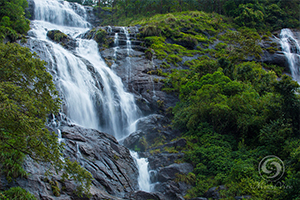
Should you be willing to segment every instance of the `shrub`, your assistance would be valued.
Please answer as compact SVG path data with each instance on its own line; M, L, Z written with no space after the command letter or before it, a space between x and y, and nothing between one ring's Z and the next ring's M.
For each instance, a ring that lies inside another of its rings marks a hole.
M24 189L20 187L13 187L8 190L1 193L0 194L0 200L37 200L34 195L28 192Z
M104 43L106 40L106 38L105 38L107 34L107 32L103 29L99 29L96 33L94 38L97 43L100 44Z

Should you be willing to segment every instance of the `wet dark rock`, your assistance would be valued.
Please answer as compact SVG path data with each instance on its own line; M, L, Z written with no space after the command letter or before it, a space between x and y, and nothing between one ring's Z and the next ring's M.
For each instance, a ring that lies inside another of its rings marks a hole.
M149 169L153 170L157 170L160 167L162 167L170 165L174 163L175 163L175 161L183 158L184 156L184 154L182 153L161 153L155 154L154 152L154 154L149 156L148 158L149 164Z
M208 190L204 195L206 198L220 199L221 197L220 193L218 192L221 190L226 190L225 186L221 185L222 186L214 187L213 187L209 189Z
M173 130L169 127L170 121L168 118L162 115L157 114L153 114L142 118L137 121L136 125L136 129L137 131L131 134L126 138L122 141L120 141L123 145L130 149L134 149L137 148L141 150L139 151L144 151L151 147L154 144L160 142L164 142L173 138L177 136L178 132L177 132Z
M201 197L198 197L190 199L191 200L207 200L207 198Z
M260 46L262 47L263 51L263 52L261 55L261 59L258 59L257 61L269 64L272 64L277 65L283 67L287 70L290 70L288 69L289 67L288 61L286 58L284 54L281 50L281 46L280 41L278 38L274 37L269 37L268 39L264 40L261 41ZM269 50L271 47L272 51ZM273 49L278 49L274 51Z
M128 91L134 94L138 105L144 115L148 115L152 113L162 112L170 106L175 106L176 102L178 102L178 97L171 93L169 94L165 92L161 91L163 84L160 80L165 78L164 77L152 74L150 74L150 70L155 70L155 65L160 65L162 61L154 58L153 62L149 59L149 55L145 52L146 48L142 46L142 41L138 40L136 35L138 32L138 26L131 27L128 27L129 36L131 41L131 49L128 56L127 39L124 33L124 29L121 27L111 27L107 37L115 39L114 38L117 33L119 40L118 44L112 43L110 46L111 48L101 50L101 55L105 61L121 79Z
M63 138L65 138L75 141L86 142L86 141L83 136L72 134L74 133L63 132L62 135Z
M169 182L160 183L156 184L154 188L156 192L163 194L164 198L164 200L184 200L182 192L184 192L185 191L181 191L180 188L179 184L173 181L167 181Z
M285 55L281 52L277 52L273 54L268 52L269 51L263 51L263 53L260 60L258 60L264 63L277 65L285 68L286 71L289 71L289 66L288 61Z
M159 169L157 177L159 182L166 182L169 180L173 180L176 178L176 174L183 174L187 175L188 173L193 171L193 167L192 164L188 163L181 163L179 164L175 163L165 167Z
M156 193L150 193L143 191L136 191L138 192L134 192L130 197L130 199L139 200L164 200L164 198L162 194Z
M52 40L58 43L64 47L65 48L69 50L74 50L76 47L76 40L73 39L64 33L58 30L52 30L47 32L47 37Z
M64 157L69 157L72 161L76 161L86 168L92 175L94 179L93 184L91 189L92 199L118 199L123 198L126 194L134 192L138 189L138 183L137 179L138 175L138 171L128 149L118 143L116 139L110 135L93 129L89 129L74 125L61 127L62 134L65 145ZM18 178L15 183L11 184L1 180L1 183L5 183L2 187L7 188L13 186L20 186L33 194L40 199L67 200L82 199L89 199L87 198L79 198L74 193L76 187L76 183L72 181L62 181L62 178L58 175L51 176L51 180L58 183L60 190L60 196L56 197L54 195L47 177L45 175L46 170L50 169L51 172L54 172L52 168L49 164L41 163L38 164L28 157L24 164L25 170L30 174L27 179L23 178Z
M175 149L179 149L185 147L187 143L186 139L182 139L184 138L181 139L167 143L167 144L163 146L165 147L174 147Z
M35 5L34 0L27 0L28 4L28 6L25 10L25 11L27 14L28 12L27 17L29 13L30 16L29 19L32 20L33 20L35 16L34 17L34 13Z

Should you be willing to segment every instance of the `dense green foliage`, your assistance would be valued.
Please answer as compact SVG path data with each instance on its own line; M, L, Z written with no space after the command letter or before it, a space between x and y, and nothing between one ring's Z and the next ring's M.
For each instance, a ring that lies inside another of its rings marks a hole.
M79 183L78 193L88 193L91 183L91 175L76 163L74 163L67 159L61 160L63 146L58 143L57 135L48 131L45 127L47 116L51 113L56 114L60 106L60 102L58 94L52 81L52 77L45 69L45 62L39 59L26 48L21 47L17 44L6 44L0 43L0 111L0 157L1 173L5 174L8 182L20 176L28 176L23 168L23 161L27 155L35 160L50 163L58 171L63 171L63 178L73 179Z
M300 26L299 17L300 2L296 0L280 1L282 0L109 0L111 1L103 0L97 0L97 6L105 9L108 8L112 11L112 15L110 19L106 19L106 24L112 24L121 23L127 20L135 20L138 18L149 17L158 14L163 14L175 12L190 11L201 11L218 13L232 18L234 22L241 26L245 26L259 29L263 31L270 30L277 30L286 27L295 28Z
M27 32L30 28L29 26L30 22L29 20L25 18L25 9L28 5L27 0L0 0L0 41L7 37L9 40L14 41L20 37L20 34L26 34Z
M19 187L13 187L8 190L3 192L2 194L0 191L0 200L36 200L35 196L31 194L25 190Z
M28 48L24 48L17 44L3 43L4 39L14 41L21 38L21 34L26 34L29 29L29 20L26 19L24 10L27 6L27 0L0 0L0 89L0 172L10 182L19 177L25 177L28 175L23 168L23 162L27 155L37 162L45 162L54 167L56 173L62 172L62 180L67 179L74 180L78 185L76 193L81 196L84 194L89 194L92 178L91 174L84 169L76 162L71 162L68 158L62 159L63 145L59 144L56 134L48 131L45 127L46 121L49 114L56 114L60 107L60 100L57 92L52 80L52 76L46 71L45 62L38 59L36 54L32 54ZM22 189L18 187L0 193L0 199L35 199L34 196Z
M289 77L285 75L278 82L274 73L264 71L259 64L252 62L246 62L234 66L232 78L224 75L224 69L220 68L213 73L203 75L193 70L189 76L176 73L176 79L172 79L175 74L171 75L172 84L178 86L178 79L184 79L179 89L180 101L173 110L174 116L174 126L186 133L185 138L189 141L189 146L186 150L186 161L190 162L195 166L196 183L194 188L188 192L187 197L193 197L200 196L211 187L223 184L229 188L221 194L225 197L232 197L242 195L250 195L258 199L295 199L300 195L297 186L299 179L298 153L293 153L299 151L299 128L300 98L295 92L299 90L299 85ZM286 187L278 187L278 182L265 182L258 174L258 164L262 158L269 155L276 155L283 159L286 168L286 172L280 181ZM216 65L220 67L226 60L221 59ZM265 188L274 188L271 191Z
M288 76L281 73L283 69L277 66L262 64L271 71L265 71L260 63L244 61L248 56L259 59L263 49L258 45L262 38L255 29L242 27L232 31L233 27L227 18L220 15L194 11L161 15L157 15L149 19L135 22L142 25L140 37L148 48L147 53L149 58L154 56L165 61L154 70L147 73L167 77L163 81L165 85L164 91L178 94L180 100L175 107L171 109L173 114L173 126L185 133L181 136L189 141L185 153L185 161L192 163L194 167L194 171L186 176L179 175L177 180L191 183L195 186L187 193L186 198L201 196L210 188L215 186L224 185L227 189L220 192L225 199L232 199L236 196L250 195L255 199L297 199L299 192L297 184L300 184L299 151L300 99L298 94L300 86ZM276 155L284 161L286 171L281 179L276 182L267 182L260 176L258 168L259 162L267 155ZM184 58L188 60L182 64L186 69L176 69L181 63ZM269 36L263 36L265 40ZM279 80L277 75L281 76Z

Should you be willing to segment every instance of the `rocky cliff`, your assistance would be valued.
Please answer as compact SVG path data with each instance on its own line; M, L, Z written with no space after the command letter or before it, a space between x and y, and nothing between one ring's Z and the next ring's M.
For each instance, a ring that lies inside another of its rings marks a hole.
M132 192L138 190L138 184L137 179L138 175L138 171L128 149L118 143L114 137L105 133L92 129L88 129L74 125L65 125L60 127L62 137L61 142L65 143L64 157L68 157L72 161L76 161L77 162L91 173L93 177L93 184L90 192L92 195L91 199L120 199ZM45 199L49 200L54 199L60 200L75 199L87 199L77 197L75 193L76 184L71 180L63 181L59 174L52 176L46 176L46 171L49 170L53 173L56 174L49 164L37 163L28 157L24 164L24 168L29 174L28 178L18 178L14 183L7 183L3 178L1 188L2 189L13 186L20 186L33 194L40 199ZM57 131L59 130L48 127L49 131Z
M180 175L188 175L193 169L192 164L182 162L184 154L182 150L188 143L183 139L176 139L181 133L170 128L171 121L166 115L167 108L175 105L179 98L175 94L162 91L164 77L154 72L163 65L163 60L157 58L153 52L149 51L138 37L140 26L132 27L96 27L81 37L97 40L96 34L100 29L106 32L104 38L100 38L99 49L102 57L110 68L121 78L127 90L135 95L136 102L145 116L136 122L137 130L119 142L112 136L105 133L67 123L59 127L65 146L64 155L79 163L93 175L92 199L150 199L171 200L182 199L191 185L180 179ZM46 164L38 164L28 158L23 166L29 174L28 179L20 178L11 184L2 179L1 189L12 186L21 186L41 199L84 199L76 196L73 192L76 185L71 181L62 181L61 176L46 177L45 173L50 167ZM154 189L150 192L138 191L138 171L133 159L130 154L128 149L139 151L139 156L148 158L152 185ZM287 67L287 61L280 50L280 41L273 36L262 41L260 45L265 49L259 61ZM47 36L70 51L75 49L77 44L65 34L59 42L55 40L54 33L49 31ZM102 19L97 19L92 8L87 7L87 20L94 25L100 23ZM168 70L188 68L182 64L188 60L196 59L198 55L191 57L184 56L177 66L171 64ZM47 60L43 55L41 45L34 41L29 40L27 45L37 51L42 59ZM34 19L34 4L32 0L28 0L30 10ZM216 196L216 189L212 189L211 193L207 197ZM274 52L266 50L271 47L279 49ZM54 131L59 131L52 127L47 127ZM70 4L76 10L76 4ZM83 63L87 61L82 58Z

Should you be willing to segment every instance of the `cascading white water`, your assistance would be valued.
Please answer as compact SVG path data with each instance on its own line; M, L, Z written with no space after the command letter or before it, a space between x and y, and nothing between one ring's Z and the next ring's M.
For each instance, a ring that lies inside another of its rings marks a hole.
M35 20L47 21L48 22L59 25L75 27L91 27L91 26L86 20L85 22L86 14L84 7L77 4L77 12L84 16L79 16L73 9L69 3L68 1L58 0L34 0L35 6L35 12L34 14Z
M48 63L47 68L52 75L63 102L62 111L61 116L66 116L75 123L88 128L94 128L111 134L115 136L117 140L126 137L130 133L135 131L135 125L139 115L139 111L135 103L133 95L125 91L121 79L108 68L99 53L97 43L93 40L82 39L78 37L87 31L91 25L85 19L86 14L84 7L78 4L71 4L65 1L59 0L34 0L35 4L35 19L31 24L32 28L28 34L31 37L27 45ZM55 43L47 38L47 32L50 30L59 30L76 40L76 47L71 51L65 49L59 44ZM138 158L137 152L132 154L137 163L139 171L139 182L141 190L150 191L150 183L147 158ZM128 58L130 54L131 46L128 31L124 28L127 39ZM79 145L77 144L76 154L80 159L81 155ZM61 132L56 125L60 143L61 141ZM118 34L116 34L116 46L118 46ZM55 116L53 116L53 123L55 123ZM106 30L111 31L111 27Z
M138 180L139 184L139 189L144 191L149 192L151 191L150 176L148 170L148 162L147 158L139 158L138 153L136 152L130 151L131 156L133 157L136 162L137 166L138 166L139 174Z
M78 4L71 4L65 1L57 0L34 0L35 4L35 20L32 21L32 28L29 34L31 38L29 46L39 45L39 49L43 51L37 52L41 57L48 62L47 68L51 74L63 100L62 112L75 123L90 128L94 128L112 134L118 139L125 137L134 129L129 130L129 126L138 118L139 112L132 95L126 92L120 78L111 71L106 65L99 54L97 43L93 40L75 38L86 32L91 25L85 19L86 14L84 7ZM59 30L76 40L77 46L76 50L70 51L66 50L60 45L49 40L46 35L48 30ZM78 13L82 14L79 17Z
M126 59L127 65L126 63L127 67L127 83L131 82L131 61L130 54L132 50L131 42L130 40L130 36L127 28L123 27L122 26L122 30L125 35L126 39L126 43L127 55Z
M298 42L294 35L290 29L282 29L280 35L280 41L282 49L285 55L288 60L289 64L289 66L293 79L300 83L300 47Z

